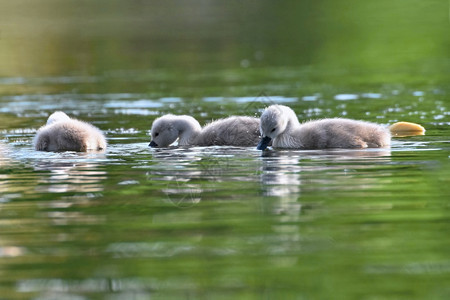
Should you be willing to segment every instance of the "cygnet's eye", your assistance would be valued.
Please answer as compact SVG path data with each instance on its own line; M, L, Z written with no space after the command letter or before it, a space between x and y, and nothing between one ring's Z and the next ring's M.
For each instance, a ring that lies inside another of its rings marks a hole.
M160 133L156 133L155 132L154 137L157 137L159 134Z
M276 127L272 129L271 132L274 132L276 129Z

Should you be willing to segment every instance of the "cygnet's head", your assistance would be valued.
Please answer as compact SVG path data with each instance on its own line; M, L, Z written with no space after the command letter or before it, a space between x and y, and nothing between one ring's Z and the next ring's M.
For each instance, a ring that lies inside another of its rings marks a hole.
M285 131L289 120L288 116L286 115L286 111L290 110L292 111L289 107L281 105L272 105L265 109L261 116L260 123L260 130L262 138L260 142L257 147L258 150L265 150L272 140Z
M159 118L154 121L151 130L151 135L152 139L149 146L154 147L167 147L176 141L179 135L179 131L175 128L174 123L176 116L169 114L170 115L165 115Z
M57 122L70 120L70 117L65 114L64 112L58 111L50 115L47 121L47 125L49 125Z

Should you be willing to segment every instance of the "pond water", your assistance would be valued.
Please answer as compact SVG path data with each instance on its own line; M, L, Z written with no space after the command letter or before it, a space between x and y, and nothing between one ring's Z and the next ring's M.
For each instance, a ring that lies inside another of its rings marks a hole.
M98 1L81 5L76 1L64 1L64 6L49 0L31 1L0 2L1 41L0 46L0 199L0 299L450 299L450 209L449 53L448 8L439 1L380 1L370 4L359 1L305 1L277 4L268 1L220 4L201 1L170 1L150 4L139 1ZM164 113L193 115L202 123L231 115L259 116L265 106L276 103L291 106L301 120L331 117L362 119L386 125L399 121L419 122L426 128L426 135L393 138L392 147L384 149L299 151L285 150L256 151L255 147L174 147L156 150L148 147L151 122ZM55 109L90 122L104 131L109 145L105 153L51 153L34 151L31 142L37 130Z

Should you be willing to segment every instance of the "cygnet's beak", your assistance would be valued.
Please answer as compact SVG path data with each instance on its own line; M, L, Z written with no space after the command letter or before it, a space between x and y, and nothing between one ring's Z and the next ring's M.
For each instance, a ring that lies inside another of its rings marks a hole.
M158 147L158 145L156 144L157 143L152 140L148 146L153 147Z
M271 142L271 138L267 136L266 136L264 137L263 137L257 146L257 150L265 150L270 143Z

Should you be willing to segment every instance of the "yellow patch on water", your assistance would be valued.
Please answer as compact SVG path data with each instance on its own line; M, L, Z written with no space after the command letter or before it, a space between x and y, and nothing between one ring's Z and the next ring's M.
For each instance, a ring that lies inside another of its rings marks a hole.
M408 122L399 122L392 124L389 128L393 136L396 136L400 137L405 136L424 135L425 133L425 128L419 124Z

